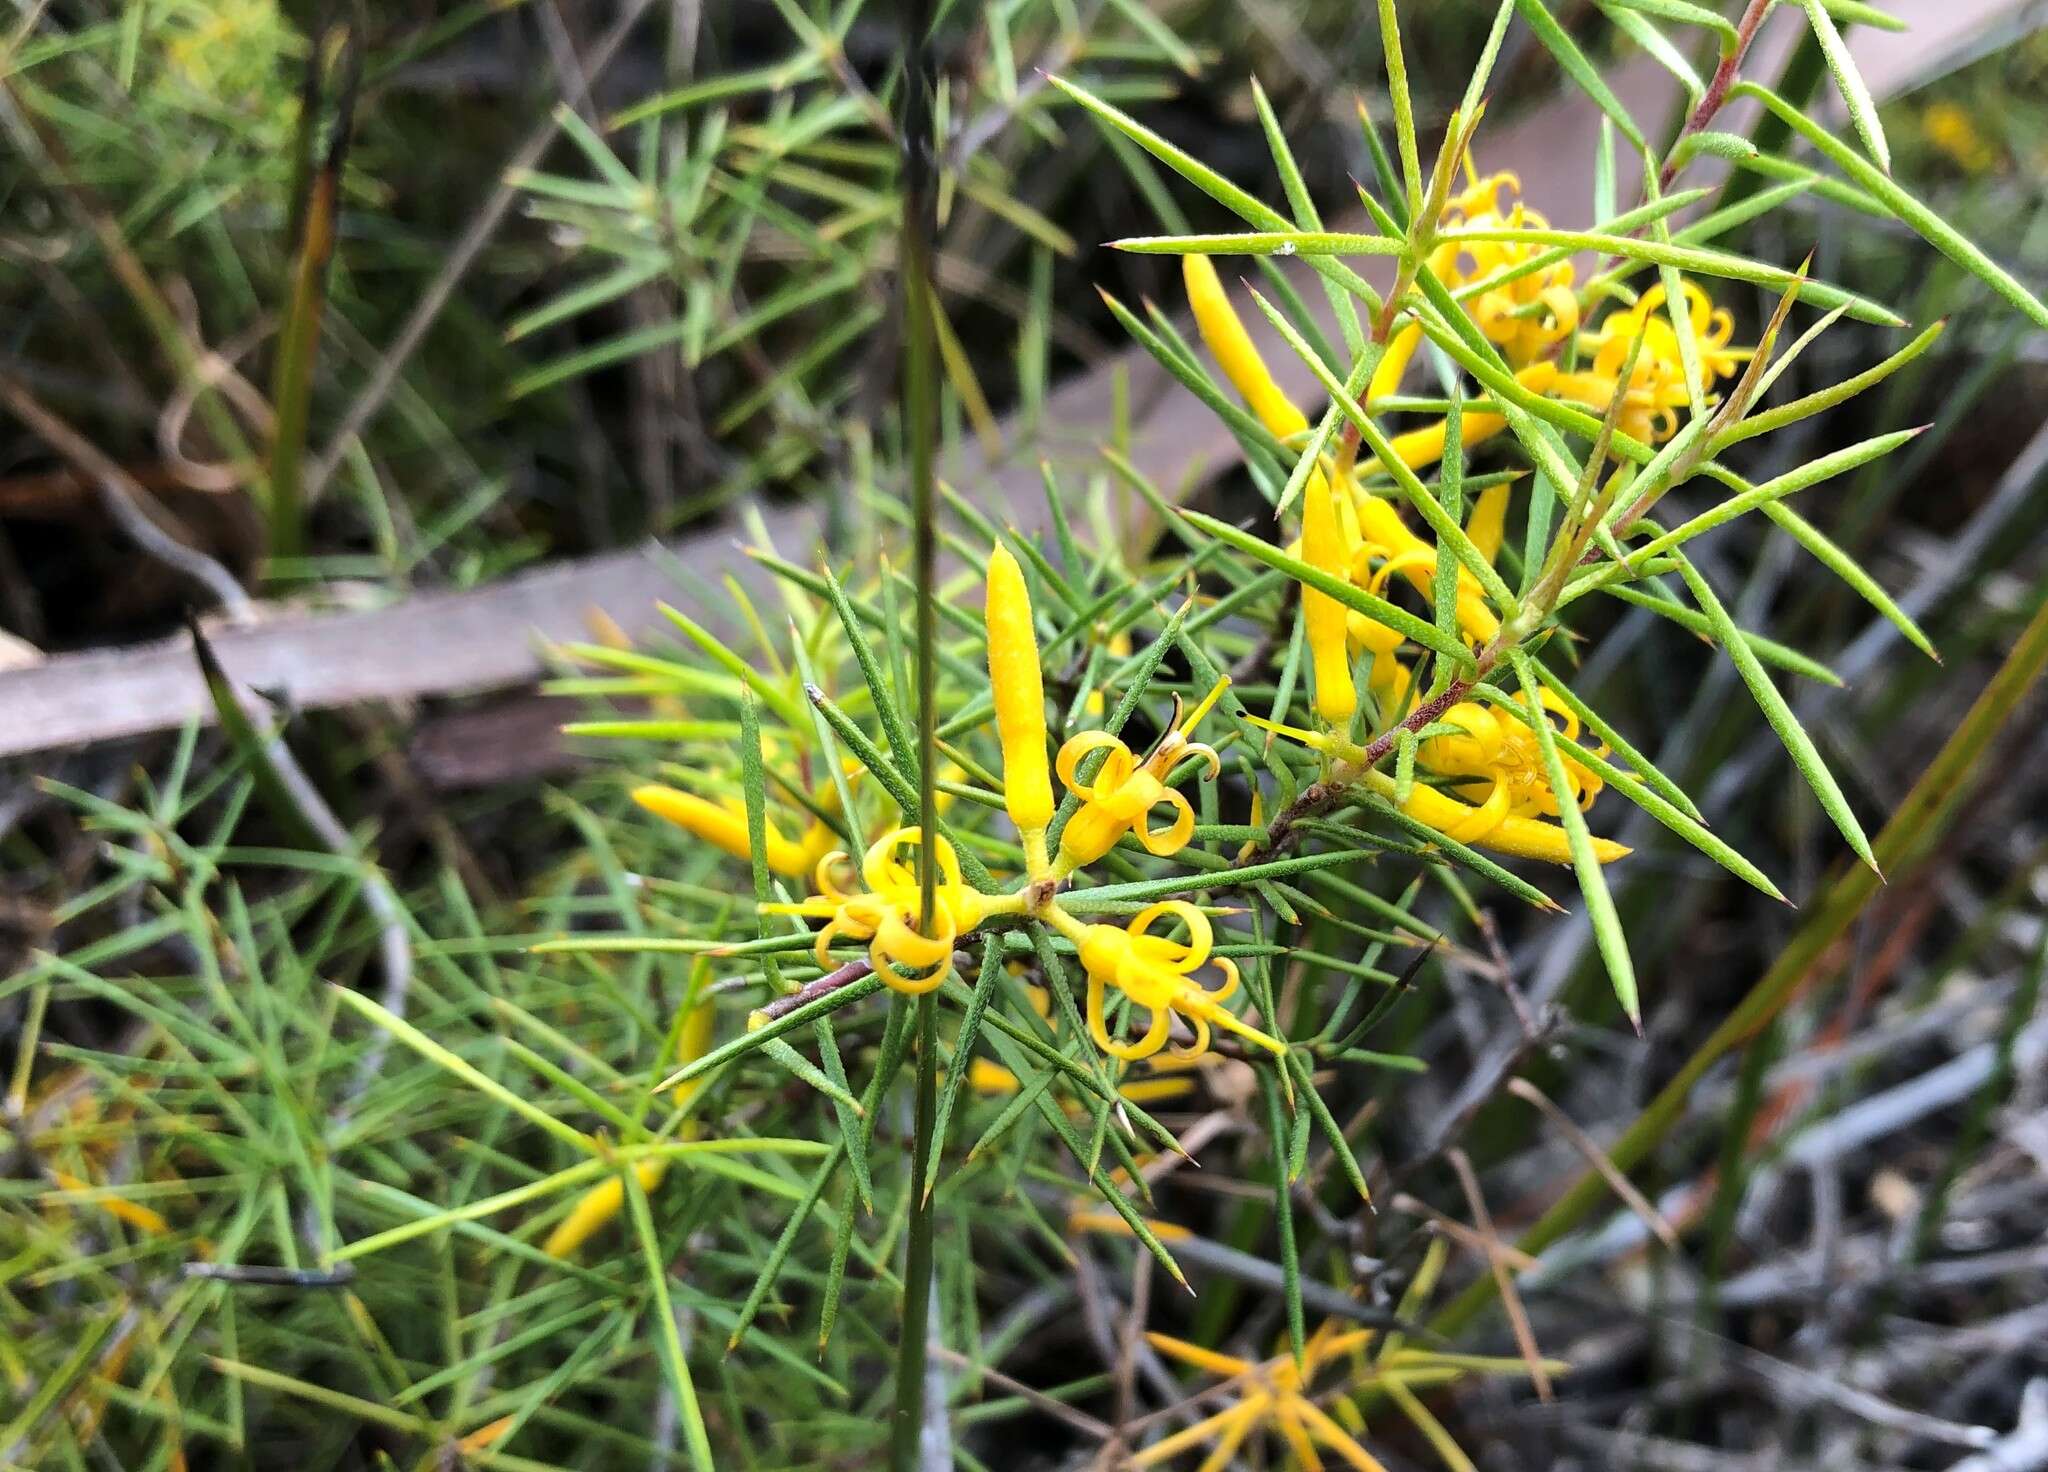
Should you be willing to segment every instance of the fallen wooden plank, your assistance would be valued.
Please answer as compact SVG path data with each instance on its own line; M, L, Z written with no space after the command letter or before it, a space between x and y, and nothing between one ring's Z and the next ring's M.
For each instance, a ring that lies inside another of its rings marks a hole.
M300 710L506 689L530 684L545 671L541 651L550 642L587 638L589 610L600 607L632 636L666 628L654 606L665 598L717 618L720 581L728 572L758 586L759 573L736 548L732 527L720 527L677 542L555 564L472 590L423 593L374 610L281 615L250 626L222 628L212 641L223 664L237 679ZM0 758L129 737L211 719L211 705L183 634L157 643L61 656L29 668L0 671ZM1048 397L1032 452L1064 470L1093 469L1099 444L1108 436L1113 375L1127 378L1134 424L1131 459L1168 493L1181 494L1236 462L1236 446L1222 426L1137 348L1066 383ZM1485 168L1517 172L1529 199L1565 228L1590 216L1590 170L1601 114L1574 90L1479 141ZM1916 0L1895 8L1916 27L1905 37L1860 28L1852 34L1871 89L1885 96L1936 70L2022 6L2025 0ZM1045 528L1045 504L1035 457L992 463L972 450L946 470L950 481L1027 532ZM1636 115L1654 119L1669 110L1674 84L1658 66L1640 59L1620 69L1610 84ZM770 536L785 555L805 559L818 540L814 513L799 508L766 513ZM1767 78L1798 33L1797 7L1785 7L1766 25L1746 70ZM1263 332L1269 362L1293 392L1309 397L1311 374Z

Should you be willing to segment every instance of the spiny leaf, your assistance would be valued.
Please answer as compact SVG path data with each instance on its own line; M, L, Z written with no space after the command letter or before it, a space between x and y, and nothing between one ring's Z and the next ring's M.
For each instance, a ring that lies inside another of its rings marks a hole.
M1768 89L1746 81L1731 88L1731 97L1753 96L1789 127L1794 129L1893 214L2040 327L2048 328L2048 306L1979 248L1869 161L1865 160L1798 109Z
M1875 869L1875 862L1867 837L1827 765L1784 698L1773 685L1749 645L1740 636L1726 610L1701 574L1681 555L1677 568L1757 703L1823 807L1860 859Z
M1624 136L1641 151L1648 153L1648 144L1631 115L1600 76L1598 71L1551 14L1542 0L1516 0L1517 8L1539 40L1572 79L1614 123Z
M1510 654L1525 696L1529 722L1537 734L1549 786L1562 800L1557 805L1590 925L1619 1002L1637 1033L1641 1032L1640 1000L1633 964L1601 864L1594 852L1590 832L1578 804L1566 796L1573 790L1558 747L1556 734L1542 708L1540 682L1528 656L1518 649Z
M1821 0L1801 0L1812 30L1858 134L1877 165L1887 175L1890 171L1890 157L1877 106L1857 67L1848 47Z

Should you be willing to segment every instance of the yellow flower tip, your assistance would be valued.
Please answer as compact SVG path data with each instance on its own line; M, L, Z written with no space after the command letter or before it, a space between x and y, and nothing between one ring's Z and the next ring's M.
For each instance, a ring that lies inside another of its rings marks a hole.
M1054 805L1046 752L1047 735L1040 661L1029 594L1020 565L1008 549L999 543L992 548L987 575L986 623L988 664L1002 752L1006 810L1019 831L1026 834L1043 831L1053 819Z
M1184 284L1201 336L1226 377L1265 427L1282 440L1305 431L1309 423L1279 387L1230 302L1214 266L1206 255L1182 256Z
M635 804L739 859L751 859L752 849L744 808L720 804L662 784L643 784L632 789L630 795ZM785 877L799 877L809 872L811 862L806 856L806 848L783 837L770 822L764 824L765 859L770 870Z
M748 1015L746 1022L746 1031L751 1034L768 1025L772 1020L768 1013L762 1009L753 1009Z
M1184 737L1190 734L1208 712L1215 706L1232 682L1228 675L1224 674L1178 726L1177 731Z
M624 1203L625 1190L623 1178L614 1176L588 1189L543 1243L542 1250L548 1256L561 1259L571 1255L618 1214ZM649 1158L634 1165L634 1173L643 1190L653 1190L665 1176L667 1161Z

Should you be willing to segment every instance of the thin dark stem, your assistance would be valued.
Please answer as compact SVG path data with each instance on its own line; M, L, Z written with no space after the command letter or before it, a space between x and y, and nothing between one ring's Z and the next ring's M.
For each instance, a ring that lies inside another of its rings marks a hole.
M797 991L772 1000L759 1009L761 1015L772 1021L824 996L829 995L872 974L873 968L869 960L863 958L848 963L807 983Z
M905 9L906 74L903 79L901 130L903 188L899 283L904 321L903 415L908 448L916 590L919 822L921 834L919 931L931 935L936 911L936 600L935 442L937 429L936 340L934 331L932 249L936 226L932 106L935 89L931 0L913 0ZM916 999L915 1103L904 1292L892 1423L890 1465L898 1472L915 1472L921 1462L933 1252L933 1205L927 1177L936 1122L936 999L929 992Z

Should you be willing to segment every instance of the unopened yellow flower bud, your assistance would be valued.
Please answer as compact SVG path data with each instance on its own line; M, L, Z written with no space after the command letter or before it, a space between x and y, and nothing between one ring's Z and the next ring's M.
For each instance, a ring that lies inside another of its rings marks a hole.
M1348 725L1358 703L1351 673L1347 635L1348 611L1345 605L1314 587L1302 587L1302 610L1313 664L1317 713L1339 728ZM1320 473L1312 474L1304 492L1302 558L1317 569L1342 580L1348 576L1348 558L1329 483Z
M1000 543L992 550L987 576L986 626L988 663L1002 751L1006 810L1021 834L1042 833L1053 817L1054 804L1047 757L1047 734L1040 662L1029 595L1019 563Z
M1183 256L1184 282L1200 333L1221 369L1261 423L1283 441L1308 429L1307 419L1289 399L1273 377L1227 297L1214 266L1205 255Z
M619 1214L624 1202L625 1191L623 1178L615 1176L586 1191L543 1243L542 1250L551 1257L563 1258L573 1253L598 1231ZM649 1158L632 1166L642 1190L653 1190L665 1176L667 1161Z
M1467 533L1479 552L1490 563L1496 560L1504 535L1505 515L1510 489L1508 484L1489 486L1479 495L1467 525Z
M721 805L680 790L657 784L645 784L631 791L633 802L741 860L752 857L745 809L736 802ZM789 841L769 822L765 824L765 858L770 871L786 877L801 877L809 873L815 862L808 845Z

